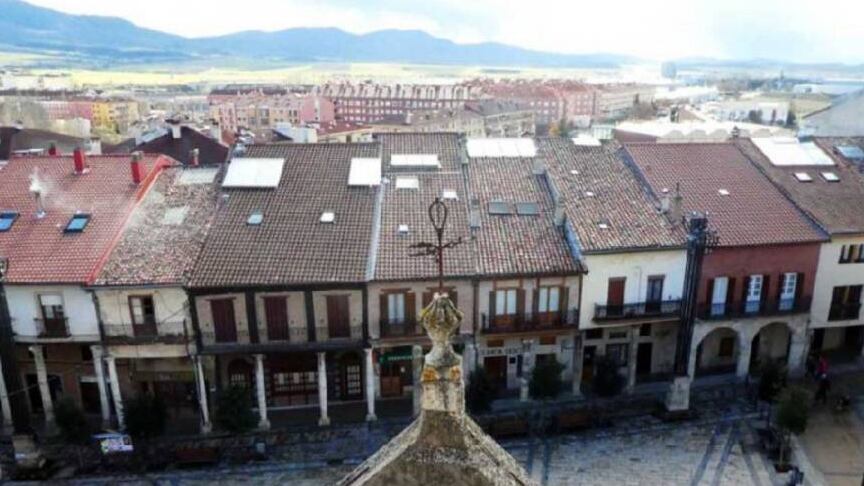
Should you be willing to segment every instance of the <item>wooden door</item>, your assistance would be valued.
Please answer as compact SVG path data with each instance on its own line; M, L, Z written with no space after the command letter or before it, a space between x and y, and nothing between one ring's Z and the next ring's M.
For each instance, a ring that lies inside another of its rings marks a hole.
M230 343L237 342L237 329L234 310L233 299L217 299L210 301L214 327L215 339L216 343Z
M289 325L287 309L287 299L284 297L264 297L265 316L267 327L267 336L269 341L287 341L289 338Z
M327 307L327 313L329 336L331 338L350 338L350 320L349 299L349 295L330 295L326 297Z
M484 366L487 376L497 391L502 391L507 389L507 374L508 358L505 356L493 356L484 358Z
M592 345L588 346L584 346L583 351L582 383L592 383L594 376L594 367L596 355L596 346Z
M609 279L607 297L607 314L610 316L620 316L623 312L624 296L626 279L622 278L612 278L614 279Z
M652 364L653 344L649 342L638 343L636 370L637 375L642 376L650 375L652 370Z

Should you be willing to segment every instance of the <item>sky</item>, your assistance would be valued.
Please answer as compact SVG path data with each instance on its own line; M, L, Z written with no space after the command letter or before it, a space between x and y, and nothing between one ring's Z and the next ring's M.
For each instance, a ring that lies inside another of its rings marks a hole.
M209 0L148 0L144 2L120 0L27 0L34 4L72 13L119 16L140 26L191 37L211 36L245 30L276 30L294 27L336 27L356 33L392 28L421 30L459 42L496 41L532 49L566 53L621 53L656 60L698 57L733 59L766 58L799 62L829 62L864 63L864 0L438 0L244 0L240 2Z

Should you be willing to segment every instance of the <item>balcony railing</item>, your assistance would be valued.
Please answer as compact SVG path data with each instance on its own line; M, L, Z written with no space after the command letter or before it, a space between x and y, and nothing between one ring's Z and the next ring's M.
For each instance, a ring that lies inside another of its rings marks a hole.
M850 320L856 320L860 317L861 302L854 302L856 303L832 304L830 308L828 319L829 321Z
M68 318L53 318L49 319L34 319L40 337L53 338L61 338L70 336L68 325Z
M792 298L788 299L712 304L700 304L697 309L697 314L700 319L706 320L786 315L809 312L811 303L811 297L796 299Z
M266 329L266 342L279 343L304 343L308 341L308 331L305 326L301 327L288 326L288 327L278 329L278 332L271 332L276 330L268 327L263 327L263 329ZM258 329L262 328L260 325Z
M595 305L594 321L600 322L609 321L615 321L635 319L646 319L669 318L677 317L680 313L681 307L681 300L665 300L667 301L644 302L616 305Z
M481 314L481 327L484 334L508 333L559 329L571 327L578 327L579 321L579 309L573 309L563 312L541 313L536 314L528 313L521 315L490 316L485 313Z
M221 339L217 340L216 332L212 330L201 331L202 340L206 344L244 344L249 343L249 334L247 329L238 329L236 335L237 336L236 340L229 340Z
M105 323L104 328L107 340L111 342L145 343L152 342L183 342L186 338L186 334L185 330L186 326L184 321L171 321L166 322L138 324L124 323Z
M406 320L392 321L388 319L383 319L379 322L380 328L381 338L407 337L420 336L425 334L421 325L413 320Z
M333 329L326 325L322 326L316 326L316 341L321 342L323 341L339 339L344 340L353 340L362 339L362 325L358 324L353 324L348 327L349 331L349 335L337 335L333 333Z

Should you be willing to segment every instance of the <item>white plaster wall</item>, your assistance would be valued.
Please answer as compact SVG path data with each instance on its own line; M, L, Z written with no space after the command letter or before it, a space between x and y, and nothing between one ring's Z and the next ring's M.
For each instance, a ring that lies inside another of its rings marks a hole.
M245 299L245 295L240 293L227 294L200 296L196 298L197 312L200 330L202 334L202 339L205 344L215 344L215 333L210 303L211 300L230 298L234 300L235 323L237 324L237 333L238 343L244 344L249 343L248 324L246 313Z
M98 322L94 304L91 295L81 287L68 285L58 286L34 286L6 285L5 288L11 317L13 321L13 329L16 335L24 339L38 337L39 331L36 319L42 318L38 297L41 294L50 294L61 295L63 302L64 312L67 318L70 335L72 340L81 340L86 341L99 339Z
M369 327L370 338L377 340L380 336L380 297L383 291L390 289L407 289L415 294L415 301L416 309L410 310L406 309L406 314L412 311L416 317L422 309L424 292L437 290L437 282L426 281L418 282L380 282L370 283L368 287L369 301L368 305ZM473 334L474 324L473 318L474 314L473 289L471 281L462 280L444 280L444 286L454 288L457 294L457 306L464 314L460 330L462 334Z
M293 342L304 342L308 341L307 320L305 302L305 297L303 292L271 292L267 293L259 293L255 295L256 313L258 320L258 329L260 342L266 342L269 340L267 328L266 316L264 302L264 297L285 297L287 302L289 325L289 339Z
M864 263L857 263L840 264L839 259L843 245L864 243L864 236L852 237L835 237L830 241L821 245L814 289L813 301L811 307L811 327L815 328L828 327L843 327L864 324L864 311L862 311L858 320L828 321L833 288L839 286L864 284Z
M187 335L191 338L193 334L190 315L189 317L187 293L180 287L167 287L169 288L107 289L98 289L94 291L98 299L102 320L107 336L133 336L132 322L129 301L129 296L152 296L157 324L157 331L162 335L182 335L185 324Z
M351 335L352 339L362 339L362 314L363 310L362 293L360 290L349 290L341 290L319 291L313 292L313 312L315 319L316 333L320 330L326 331L328 324L326 296L331 295L349 295L349 307L351 331ZM316 334L316 340L324 341L329 337Z
M686 254L684 250L668 250L663 251L584 255L589 273L583 277L583 288L580 321L580 329L598 327L593 323L594 305L606 305L608 291L608 282L610 278L626 278L624 304L645 302L648 276L664 275L663 300L675 300L681 298L686 264Z

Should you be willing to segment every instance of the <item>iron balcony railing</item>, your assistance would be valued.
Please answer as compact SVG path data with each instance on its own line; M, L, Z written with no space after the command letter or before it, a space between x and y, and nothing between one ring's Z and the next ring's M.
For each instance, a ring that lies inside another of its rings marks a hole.
M615 305L595 305L594 321L598 322L627 320L634 319L645 319L670 318L676 317L680 314L681 308L681 299L676 300L654 301Z
M829 311L828 319L829 321L848 320L856 320L860 317L861 302L853 302L855 303L832 304Z
M40 337L55 338L69 337L70 335L68 324L68 318L64 318L34 319Z
M106 339L112 342L136 342L140 343L153 342L176 342L183 341L186 337L186 321L180 321L154 322L137 324L127 323L105 323L104 327Z
M700 304L697 308L697 316L703 320L713 320L735 318L787 315L809 312L812 298L808 297L797 299L793 298L773 300L708 304Z
M326 325L322 326L316 326L316 332L315 336L317 342L321 342L331 340L358 340L363 338L362 324L352 324L347 327L348 333L345 332L346 328L332 328Z
M481 314L481 329L484 334L506 333L558 329L572 327L578 327L579 321L579 309L573 309L563 312L539 313L526 313L522 315L496 315L490 316L485 313Z
M308 342L308 330L305 326L301 327L291 326L281 326L277 328L274 326L259 326L259 329L264 329L266 333L266 342L283 343L303 343Z
M206 344L244 344L249 343L249 334L248 330L242 329L237 329L236 335L236 339L234 339L227 333L218 337L217 334L214 330L201 331L202 340Z
M379 321L381 338L407 337L420 336L424 335L424 333L421 325L414 320L395 320L383 319Z

